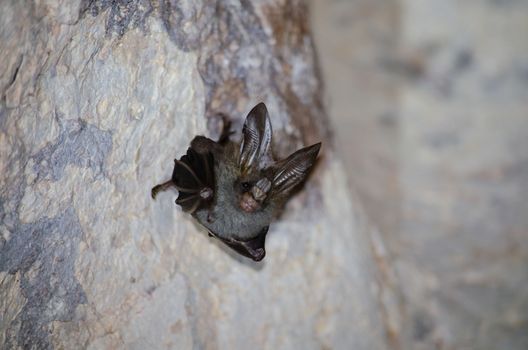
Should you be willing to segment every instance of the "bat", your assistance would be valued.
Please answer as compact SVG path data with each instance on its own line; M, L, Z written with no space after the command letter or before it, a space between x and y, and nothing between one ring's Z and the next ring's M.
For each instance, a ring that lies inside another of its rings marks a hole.
M230 122L224 117L224 126L218 142L203 136L196 136L192 141L185 155L175 160L174 169L170 180L152 188L151 194L154 199L159 192L174 186L179 193L175 202L186 212L191 214L198 222L208 230L210 236L216 238L240 254L255 261L261 261L265 256L265 239L271 221L281 209L295 187L304 181L314 164L320 149L321 142L301 149L284 159L276 161L271 153L272 127L265 103L259 103L249 112L243 126L241 142L230 141Z

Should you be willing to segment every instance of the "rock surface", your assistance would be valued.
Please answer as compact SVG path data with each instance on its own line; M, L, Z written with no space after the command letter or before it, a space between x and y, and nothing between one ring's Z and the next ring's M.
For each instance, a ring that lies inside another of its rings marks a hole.
M6 348L41 348L138 349L153 348L286 349L291 348L382 349L386 347L386 304L391 305L392 292L379 283L380 279L363 216L350 200L341 163L334 155L320 98L320 86L303 3L295 1L234 2L226 1L48 1L4 1L0 3L0 98L0 343ZM231 115L238 131L246 112L261 99L268 104L275 133L275 148L280 155L321 139L325 145L322 160L303 191L290 202L281 220L272 225L267 243L267 258L258 264L236 256L217 243L174 205L175 193L161 193L155 202L150 197L150 188L172 172L172 159L182 154L193 136L201 133L215 137L219 130L218 112Z

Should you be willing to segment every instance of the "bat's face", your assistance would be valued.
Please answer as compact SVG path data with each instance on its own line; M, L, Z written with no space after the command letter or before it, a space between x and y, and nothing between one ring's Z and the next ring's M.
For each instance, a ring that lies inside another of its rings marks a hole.
M265 253L264 246L265 236L275 211L275 202L269 197L267 201L263 196L253 196L252 191L255 183L249 179L242 179L237 167L232 162L226 161L215 163L215 195L211 204L198 209L193 214L200 223L209 230L210 234L221 240L240 253L257 261L262 259Z
M320 148L320 143L304 148L294 153L287 158L279 161L274 160L271 153L271 144L272 132L270 120L265 105L261 103L254 107L248 115L244 125L240 144L228 142L218 143L200 136L195 138L187 152L180 160L176 160L172 179L172 183L180 192L176 203L182 206L183 210L190 213L214 236L239 253L256 261L262 260L265 255L265 237L274 215L288 196L290 190L303 181L314 163Z

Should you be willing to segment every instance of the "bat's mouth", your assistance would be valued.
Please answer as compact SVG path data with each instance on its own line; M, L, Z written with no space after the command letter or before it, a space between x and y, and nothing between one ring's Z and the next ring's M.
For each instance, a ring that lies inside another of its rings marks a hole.
M231 238L229 239L220 237L213 232L209 231L210 236L215 237L234 250L238 253L255 261L261 261L265 256L265 241L266 235L268 231L269 226L265 226L255 238L248 240L244 241Z

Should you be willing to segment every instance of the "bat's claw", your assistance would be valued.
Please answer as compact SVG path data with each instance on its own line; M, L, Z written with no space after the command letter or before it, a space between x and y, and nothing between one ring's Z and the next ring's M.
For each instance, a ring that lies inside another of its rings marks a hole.
M152 199L154 199L155 201L158 191L159 193L160 187L159 189L160 185L156 185L158 186L153 187L151 191L151 195Z
M221 133L219 137L218 143L223 144L229 141L230 136L234 134L235 132L231 130L231 124L232 124L230 119L226 114L222 113L218 113L218 114L222 119L222 129Z

